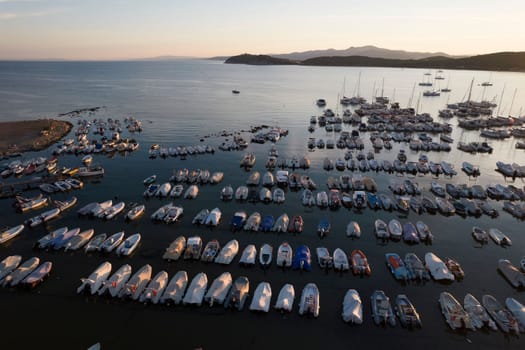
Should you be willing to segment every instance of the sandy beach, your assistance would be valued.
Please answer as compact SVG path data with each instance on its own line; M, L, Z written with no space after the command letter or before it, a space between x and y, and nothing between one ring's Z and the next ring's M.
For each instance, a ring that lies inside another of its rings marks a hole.
M71 123L67 121L61 121L50 119L39 119L39 120L7 122L0 123L0 153L5 155L12 153L43 150L63 137L68 134L72 127Z

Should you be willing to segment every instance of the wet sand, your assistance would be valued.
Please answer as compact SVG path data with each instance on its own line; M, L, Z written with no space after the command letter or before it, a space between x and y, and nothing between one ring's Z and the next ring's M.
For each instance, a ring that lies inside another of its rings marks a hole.
M67 121L61 121L50 119L39 119L39 120L8 122L0 122L0 154L5 154L30 151L37 151L45 149L69 133L73 125Z

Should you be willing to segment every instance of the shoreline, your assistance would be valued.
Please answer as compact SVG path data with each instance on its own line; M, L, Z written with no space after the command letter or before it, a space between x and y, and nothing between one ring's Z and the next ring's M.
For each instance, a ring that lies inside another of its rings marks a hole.
M47 148L58 141L69 133L74 125L71 122L52 119L40 119L36 120L31 120L4 122L0 122L0 156L7 157L30 151L39 151Z

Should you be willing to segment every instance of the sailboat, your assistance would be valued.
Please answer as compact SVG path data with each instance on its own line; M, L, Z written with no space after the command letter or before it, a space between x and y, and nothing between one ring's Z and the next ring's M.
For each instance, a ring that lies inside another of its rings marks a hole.
M358 79L355 92L356 92L355 96L350 98L349 101L350 105L358 105L366 103L366 99L365 99L362 97L360 97L360 88L361 72L359 72Z
M344 106L347 106L351 104L351 98L345 96L345 88L346 78L345 76L343 83L342 94L342 98L340 100L340 104Z
M375 99L377 103L383 104L385 105L389 103L389 98L385 96L384 95L384 77L382 80L382 85L381 96L376 96Z
M424 80L417 85L421 86L432 86L432 82L430 80L430 75L427 73L425 73L425 77L426 76L429 78L424 78Z
M490 73L489 80L481 83L481 86L485 87L492 86L493 86L492 81L491 83L492 73Z
M449 77L447 81L447 85L446 88L443 88L439 91L444 92L451 92L451 89L449 88L450 78L450 74Z

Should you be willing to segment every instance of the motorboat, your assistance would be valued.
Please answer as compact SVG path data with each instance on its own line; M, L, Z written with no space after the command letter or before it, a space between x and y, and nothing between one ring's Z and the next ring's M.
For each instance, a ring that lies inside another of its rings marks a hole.
M231 220L230 225L231 231L234 232L241 229L244 225L246 221L247 216L246 212L242 211L238 211L240 212L235 212Z
M310 271L311 269L311 254L309 248L305 245L301 245L296 249L292 263L292 268L295 270L299 269L300 270Z
M42 197L40 198L36 198L22 203L18 205L18 210L22 212L23 213L28 212L26 211L37 209L47 205L48 203L48 198L46 197Z
M221 249L219 253L216 257L214 261L216 263L226 265L230 264L234 258L237 254L239 249L239 244L237 240L233 239L226 243L226 245Z
M154 197L157 193L160 187L160 185L153 183L152 185L151 183L143 193L143 196L147 198Z
M203 272L199 273L193 278L188 287L182 302L185 305L194 305L201 306L207 288L208 282L207 275Z
M162 257L164 259L170 261L177 261L180 257L183 252L184 252L186 245L186 238L183 236L179 236L173 241L165 251Z
M424 280L430 280L430 275L428 270L423 263L415 253L406 253L404 261L405 261L405 265L407 269L409 278L412 279L417 279L421 281Z
M375 290L371 296L372 316L376 325L384 324L388 323L391 327L396 325L396 320L391 305L390 300L382 290Z
M78 294L82 293L88 287L91 295L95 294L106 280L111 272L112 266L110 262L106 261L100 265L90 274L88 278L81 278L81 285L77 289Z
M267 244L263 244L259 251L259 262L263 268L269 267L272 261L273 249L272 245Z
M131 276L132 270L131 266L127 264L123 265L106 280L102 284L98 291L98 295L104 295L107 291L113 297L117 297L120 292L124 286Z
M199 211L192 221L192 224L204 224L205 221L209 214L210 213L208 209L201 209L203 210Z
M145 210L145 205L137 205L130 209L126 215L126 219L131 221L135 220L139 217L144 214Z
M391 219L388 224L389 237L394 240L400 240L402 236L403 232L403 229L401 223L396 219Z
M435 280L448 280L453 281L455 278L453 274L449 270L443 261L437 256L430 252L425 254L425 264L428 270L432 276Z
M11 273L18 267L22 260L22 256L18 255L7 256L0 264L0 281L5 277Z
M421 328L422 326L420 316L415 308L411 302L406 295L402 294L397 295L395 302L395 311L400 320L401 325L404 327L414 327Z
M246 300L248 296L249 290L249 282L248 278L244 276L240 276L234 281L226 298L224 304L224 308L235 308L240 311L243 309Z
M346 254L342 249L338 248L337 247L334 251L333 256L333 264L334 270L339 271L348 271L350 267L347 255Z
M330 231L331 227L331 225L328 219L323 218L320 221L317 228L317 231L321 238L327 236Z
M509 260L505 259L500 259L498 262L498 269L509 282L512 286L516 288L525 287L525 275L516 268Z
M146 186L148 186L152 184L156 181L157 177L156 175L153 175L149 176L143 180L143 184Z
M273 227L275 223L275 219L274 219L273 215L267 215L263 217L262 220L260 227L259 226L260 231L265 232L270 232Z
M267 204L271 202L272 200L272 195L271 191L267 188L266 187L262 187L259 193L259 197L260 201Z
M444 261L446 265L449 270L454 276L456 280L460 280L464 278L464 272L460 264L455 260L451 258L447 257L445 257Z
M187 199L193 199L197 197L199 190L197 186L198 185L193 185L189 186L184 195L184 198Z
M270 307L272 292L270 284L267 282L261 282L257 287L255 291L249 308L251 311L268 312Z
M61 236L68 232L68 228L66 227L62 227L51 232L46 235L38 240L35 244L35 247L42 249L46 249L56 238Z
M375 234L378 239L382 239L385 240L389 238L389 233L387 224L382 220L381 219L377 219L374 224L375 230Z
M433 236L428 226L422 221L417 221L416 223L416 227L419 238L420 241L427 242L432 242L433 238Z
M256 260L257 252L255 245L251 244L247 246L246 246L242 253L240 258L239 263L242 266L251 266L255 265Z
M512 314L519 324L520 329L521 331L525 330L525 306L517 300L511 297L507 297L505 301L505 304L507 308Z
M397 253L387 253L385 255L386 259L386 263L395 279L400 280L404 280L404 281L408 280L409 276L408 271L403 260L401 258Z
M213 281L204 298L204 301L208 303L212 306L216 303L220 305L223 304L232 285L232 278L230 272L225 272L220 275Z
M117 215L124 210L125 206L125 202L120 202L108 208L104 211L99 214L98 216L99 218L103 218L107 220L111 220L112 219Z
M100 249L101 244L107 239L107 233L103 233L93 237L85 246L84 248L84 252L87 253L93 251L99 251Z
M289 218L287 214L285 213L284 213L277 219L271 229L272 232L287 232L288 230L289 222Z
M137 233L132 235L127 238L118 246L116 250L116 254L119 256L129 256L135 251L139 244L141 240L141 233Z
M497 330L497 326L496 324L489 315L486 310L476 298L471 294L466 294L464 301L464 308L470 318L472 323L475 328L480 329L486 326L494 330Z
M164 215L162 219L165 223L173 223L177 221L182 215L183 213L183 209L182 207L174 206L167 206L169 207L165 208Z
M371 269L366 256L361 250L353 250L351 254L350 255L350 262L352 267L352 271L354 275L368 275L368 277L371 273Z
M327 248L323 247L317 247L316 250L317 260L320 267L324 269L328 269L332 267L333 265L333 259L330 254Z
M328 195L325 191L321 191L316 194L316 202L317 206L321 208L325 208L328 207Z
M202 253L200 260L204 262L211 262L213 261L220 250L220 244L217 239L213 239L206 244Z
M0 233L0 244L4 243L12 239L20 234L23 230L25 226L22 223L21 225L15 226L11 228L7 229L5 229L1 232Z
M186 245L184 253L184 258L185 260L190 259L198 260L200 257L201 252L202 248L202 239L198 236L194 236L189 238L186 242Z
M59 208L54 208L52 209L44 212L40 214L25 221L24 224L32 228L42 224L51 220L57 217L60 213L61 212Z
M246 221L246 223L244 226L244 230L247 231L258 231L261 221L261 217L260 213L256 212L255 212L250 215Z
M307 189L304 189L301 196L301 200L303 205L306 206L312 206L316 205L316 200L317 196L314 196L311 190Z
M273 187L275 183L275 179L272 173L268 171L263 175L262 181L262 185L266 187Z
M349 289L346 293L343 302L343 306L342 317L344 322L355 324L362 324L363 320L362 311L362 302L359 293L354 289Z
M62 233L64 234L57 235L57 237L48 243L46 247L47 249L52 248L54 248L54 250L59 250L65 247L65 246L69 240L80 233L80 228L75 228Z
M61 201L56 200L52 201L56 208L60 209L60 212L62 212L70 208L76 204L78 200L77 197L72 197L69 199Z
M279 247L277 252L276 261L276 265L280 267L291 267L292 265L293 252L292 248L287 242L283 242Z
M285 194L284 190L280 188L276 188L273 192L272 199L274 203L280 204L285 202Z
M497 244L503 246L511 246L512 242L509 237L502 233L499 229L495 228L490 228L488 233L491 239Z
M145 303L151 302L154 304L158 303L163 292L167 285L168 281L168 273L165 271L160 271L150 280L147 286L139 297L139 301Z
M123 240L125 235L124 231L120 231L110 236L100 245L99 250L100 251L104 253L109 253L113 251L116 247L120 245Z
M502 331L506 333L513 331L517 334L519 334L519 324L510 311L505 308L496 298L491 295L483 295L482 299L482 303L485 308L489 314L493 319Z
M446 189L440 184L434 181L432 182L431 183L431 192L433 192L436 196L444 198L446 195Z
M87 229L75 235L74 235L69 239L66 242L63 246L65 251L72 250L77 250L84 246L93 236L94 234L94 230L92 229Z
M293 217L290 223L288 228L288 232L295 233L300 233L303 231L303 227L304 223L303 218L299 215L297 215Z
M409 244L415 244L419 243L420 240L417 231L416 227L413 223L409 222L403 225L403 241Z
M249 186L258 186L260 182L261 177L259 172L258 171L254 171L256 172L251 173L246 182L246 185Z
M53 265L51 261L46 261L33 270L33 271L20 282L20 285L26 286L30 288L34 288L44 280L50 273Z
M299 304L299 315L311 315L315 318L319 317L320 305L320 297L318 288L315 283L308 283L302 290L301 298Z
M17 285L35 269L36 269L40 262L40 259L37 257L33 257L20 264L14 269L13 268L18 260L18 258L7 257L0 265L0 275L6 276L4 277L1 285L9 287L9 286L13 287ZM10 270L12 271L6 275L6 272Z
M179 184L175 185L174 185L171 190L169 195L170 197L177 198L181 196L184 189L183 185Z
M361 238L361 229L358 223L354 221L350 221L346 229L346 235L349 237Z
M283 312L291 312L293 307L293 303L295 298L295 291L293 285L289 284L285 284L281 289L278 295L277 301L276 302L274 306L275 309L280 311Z
M163 293L160 299L160 303L165 304L169 304L173 303L173 304L177 305L181 302L187 286L188 282L188 276L186 271L178 271L173 277L165 288Z
M205 225L210 226L216 226L219 224L222 214L219 208L213 208L215 209L211 210L209 214L206 218L204 222Z
M224 201L228 201L233 199L234 191L233 192L233 187L229 185L227 185L221 190L220 199Z
M98 217L99 213L100 214L112 206L113 204L112 200L106 200L108 201L101 202L96 204L91 210L90 214L95 217Z
M481 243L488 243L489 237L488 233L484 230L477 226L474 226L472 229L472 235L475 240Z
M170 194L171 190L172 187L170 183L166 182L168 183L164 183L161 185L159 187L155 193L155 196L160 197L166 197Z

